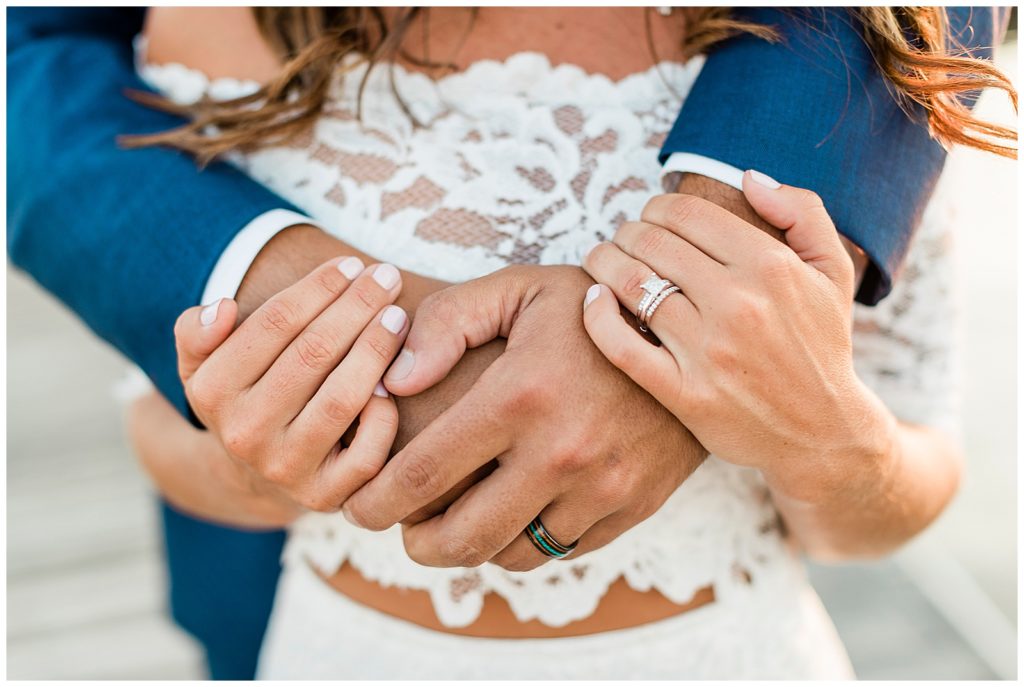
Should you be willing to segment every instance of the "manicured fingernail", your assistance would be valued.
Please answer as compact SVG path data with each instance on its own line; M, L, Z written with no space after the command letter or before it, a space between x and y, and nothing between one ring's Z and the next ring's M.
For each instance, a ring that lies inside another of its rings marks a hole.
M584 310L600 295L601 291L601 285L597 284L593 284L588 290L585 297L584 306Z
M748 170L749 173L752 180L756 183L770 189L776 189L780 188L781 184L771 177L756 170Z
M388 393L382 382L379 380L375 388L374 387L373 395L380 397L386 398L388 397Z
M407 377L413 369L415 364L415 357L413 353L407 349L403 349L394 362L385 376L392 381L398 381Z
M355 279L365 268L364 264L358 257L347 257L340 261L338 265L339 271L349 280Z
M389 290L397 284L400 276L397 268L390 264L383 263L376 266L372 275L375 281L384 289Z
M384 310L381 316L381 323L385 329L394 334L399 334L402 330L407 320L407 315L403 309L394 305L389 305Z
M203 308L200 314L200 321L203 326L210 326L216 321L219 307L223 299L220 299L215 302Z

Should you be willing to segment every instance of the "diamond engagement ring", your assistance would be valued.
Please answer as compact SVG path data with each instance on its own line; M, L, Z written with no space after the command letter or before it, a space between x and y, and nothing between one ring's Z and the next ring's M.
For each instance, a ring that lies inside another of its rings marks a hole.
M648 331L647 325L654 312L669 295L680 291L679 287L675 285L670 281L659 277L656 273L652 272L645 282L640 286L645 293L638 304L636 315L639 322L639 327L642 332Z

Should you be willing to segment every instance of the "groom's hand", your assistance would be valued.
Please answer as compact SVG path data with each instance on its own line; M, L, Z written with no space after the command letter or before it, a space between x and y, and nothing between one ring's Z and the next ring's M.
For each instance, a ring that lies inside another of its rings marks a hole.
M370 529L383 529L406 520L404 535L408 555L422 564L436 566L475 566L489 560L512 570L532 569L546 561L521 532L539 514L550 533L564 544L579 540L577 554L601 547L653 513L707 455L687 430L656 401L610 364L591 343L582 326L582 298L592 281L579 268L566 266L513 267L437 293L420 305L405 349L384 379L396 395L413 395L441 380L466 350L500 336L507 337L507 347L467 393L400 451L373 480L353 495L343 508L351 520ZM488 471L493 460L498 466L451 504L444 513L421 521L422 510L476 471Z

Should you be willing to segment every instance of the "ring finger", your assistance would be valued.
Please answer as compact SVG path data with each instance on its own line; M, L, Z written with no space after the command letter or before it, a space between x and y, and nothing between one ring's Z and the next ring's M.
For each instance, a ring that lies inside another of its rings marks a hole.
M539 516L543 530L528 534L525 527L513 541L490 561L510 571L525 571L534 569L553 559L574 557L578 548L587 539L587 534L595 524L603 520L607 513L596 510L592 501L575 502L565 498L558 498L542 510ZM557 556L552 554L566 548L574 550L565 556Z
M646 294L642 286L653 271L648 265L628 255L612 242L602 242L589 252L584 261L584 267L594 280L608 286L622 305L635 314L640 302ZM694 305L684 291L680 290L664 299L649 320L648 325L671 350L679 350L688 339L688 333L697 331L699 315ZM672 326L660 326L663 321L671 322Z
M530 482L514 469L499 466L491 475L471 488L442 514L420 523L403 527L403 537L407 553L413 560L423 565L438 567L474 567L490 560L510 543L529 523L532 518L522 514L538 512L552 497L549 490Z
M662 227L644 222L626 222L620 226L613 238L613 243L628 255L642 262L661 277L671 281L680 287L698 310L710 294L720 290L722 280L728 276L728 270L724 265L703 252L687 240Z

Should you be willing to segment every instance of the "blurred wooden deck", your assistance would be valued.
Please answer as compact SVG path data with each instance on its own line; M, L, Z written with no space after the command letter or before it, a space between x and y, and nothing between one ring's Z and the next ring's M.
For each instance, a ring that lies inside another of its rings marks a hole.
M197 647L164 616L163 565L155 500L122 435L120 408L112 393L113 383L127 367L120 357L86 330L49 296L21 276L8 276L8 285L7 602L7 678L99 679L124 678L201 678L202 662Z

